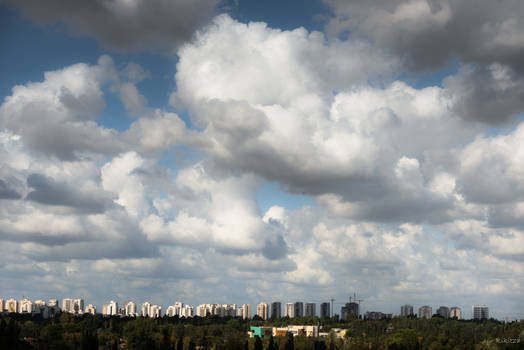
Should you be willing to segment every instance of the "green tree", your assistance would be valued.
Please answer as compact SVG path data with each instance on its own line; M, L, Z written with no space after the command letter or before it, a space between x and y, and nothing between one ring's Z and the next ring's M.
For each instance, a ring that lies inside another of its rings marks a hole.
M286 335L286 337L285 350L294 350L294 337L292 333L288 332Z
M263 350L262 343L262 342L259 336L257 335L255 336L254 345L254 350Z

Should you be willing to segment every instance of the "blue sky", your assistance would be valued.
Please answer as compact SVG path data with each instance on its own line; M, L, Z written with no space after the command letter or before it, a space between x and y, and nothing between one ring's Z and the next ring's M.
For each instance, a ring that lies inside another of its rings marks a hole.
M523 138L524 80L522 63L523 5L507 0L497 7L490 2L403 0L397 2L295 1L233 1L197 0L190 6L183 1L86 2L80 6L66 6L60 1L46 7L34 0L4 1L0 4L0 68L0 239L5 243L1 249L0 297L28 295L35 299L81 295L98 306L110 299L148 300L167 306L177 300L192 304L207 302L313 301L344 300L355 289L364 300L363 311L397 312L401 304L461 306L467 316L473 304L488 304L496 317L522 317L524 222L524 166L519 155ZM108 287L92 288L93 277ZM470 6L476 6L476 16L471 16Z

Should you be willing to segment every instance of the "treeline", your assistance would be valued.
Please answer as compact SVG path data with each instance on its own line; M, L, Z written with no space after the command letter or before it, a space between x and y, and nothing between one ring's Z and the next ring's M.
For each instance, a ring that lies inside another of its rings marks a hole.
M490 320L480 322L451 320L436 318L429 319L399 318L388 320L368 320L354 319L344 322L334 318L320 319L316 317L288 318L264 321L257 317L251 320L227 317L163 318L129 318L94 316L90 315L76 316L65 313L54 319L47 320L29 315L11 314L0 319L0 349L53 349L110 350L114 349L203 350L333 350L378 349L392 350L451 349L469 350L488 349L524 349L524 321L508 323ZM291 335L266 339L250 339L247 334L250 326L285 326L291 324L298 324L322 325L325 332L339 328L347 330L344 336L338 338L335 332L330 332L329 336L316 338L301 336L295 337Z

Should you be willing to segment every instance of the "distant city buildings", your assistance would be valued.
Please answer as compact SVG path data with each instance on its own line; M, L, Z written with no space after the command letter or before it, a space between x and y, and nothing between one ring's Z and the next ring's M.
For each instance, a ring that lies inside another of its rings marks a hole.
M305 306L305 316L316 316L316 304L314 303L306 303Z
M329 302L322 302L320 306L320 316L321 318L330 317L330 306Z
M62 311L65 312L70 313L74 313L73 302L73 300L69 298L64 298L62 301Z
M84 300L82 299L75 299L73 302L73 313L76 314L82 314L84 311Z
M20 309L20 313L32 313L33 311L33 304L30 300L23 298L25 299L21 300L19 305Z
M178 301L166 308L164 313L162 305L155 305L148 301L144 302L139 309L136 303L132 301L124 301L121 308L118 301L112 300L102 305L101 312L104 316L115 317L144 317L159 318L164 316L171 317L203 317L207 316L251 318L251 304L245 304L241 306L234 304L201 304L195 307ZM75 299L69 298L62 299L62 308L60 308L57 299L51 299L47 302L41 299L33 301L27 298L21 300L0 298L0 313L15 313L35 315L45 318L55 317L61 312L66 312L75 315L89 314L93 315L97 314L97 308L93 303L84 307L84 300L80 298ZM261 301L256 307L256 315L264 320L281 318L283 316L292 318L305 317L317 317L316 303L308 302L304 303L299 301L285 304L282 316L282 302L275 301L270 304ZM353 317L357 318L361 317L368 320L393 318L394 314L375 311L370 311L360 314L360 303L350 301L341 308L341 317L346 320ZM438 306L434 316L432 307L425 304L418 309L418 318L428 318L437 317L457 319L463 319L461 307ZM472 319L477 320L489 319L489 307L476 305L472 307ZM400 306L400 317L414 317L414 307L410 303ZM330 302L324 302L320 304L319 318L331 317Z
M272 302L271 305L271 318L274 319L278 319L282 317L281 308L281 302Z
M461 315L461 308L457 307L452 307L450 310L450 318L454 318L460 320L462 316Z
M239 316L243 319L250 319L251 317L251 305L249 304L243 304L241 308L241 313Z
M448 307L444 306L440 306L437 310L437 315L439 315L441 317L446 318L446 319L450 317L450 311Z
M125 316L132 317L134 317L138 315L136 302L130 301L125 304L124 311Z
M354 317L358 318L360 314L359 311L359 304L355 302L349 302L344 305L341 309L341 315L342 319L347 320L353 315Z
M303 317L304 315L304 306L303 302L295 302L294 307L294 317Z
M295 317L295 305L292 303L286 303L285 305L285 309L284 316L287 317L291 318Z
M96 306L92 305L94 304L89 304L85 309L85 313L93 315L97 314L96 313Z
M414 314L413 310L413 306L408 304L404 305L402 305L401 308L400 316L402 317L406 317L413 316Z
M489 310L487 306L482 306L476 305L474 306L473 307L473 319L476 320L484 320L489 319Z
M268 319L269 307L267 303L263 302L262 302L257 305L257 315L263 319L263 320L267 320Z
M427 305L419 308L419 318L425 318L430 319L432 316L432 307Z
M385 313L373 311L371 312L366 312L364 315L364 319L370 320L385 319L390 319L394 316L390 313Z
M6 301L6 305L5 307L8 313L18 313L18 301L14 299L9 299Z

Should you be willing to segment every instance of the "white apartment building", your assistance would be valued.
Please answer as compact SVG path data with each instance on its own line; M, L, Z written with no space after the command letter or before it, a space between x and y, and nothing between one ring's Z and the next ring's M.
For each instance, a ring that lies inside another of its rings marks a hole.
M118 315L118 310L119 312L118 306L118 302L111 300L107 305L107 307L105 315L113 316Z
M27 299L24 299L20 301L19 307L20 313L32 313L33 311L33 302Z
M287 317L292 318L295 316L294 313L295 307L294 303L286 303L285 305L284 316Z
M137 315L137 308L136 303L132 302L134 301L128 301L130 302L126 303L124 312L125 316L132 317L138 316Z
M18 301L12 298L6 301L6 303L5 307L8 313L18 313L19 308L18 307Z
M460 320L461 318L461 308L457 307L451 307L450 312L450 318L455 318Z
M89 304L85 309L85 313L88 314L95 315L96 313L96 306L92 305L94 304Z
M267 320L268 319L269 307L267 303L263 302L262 302L257 305L257 315L263 319L263 320Z
M142 317L149 317L151 314L151 303L150 303L146 301L146 302L143 303L141 307L141 313Z
M73 300L69 298L64 298L62 301L62 310L63 312L74 313Z
M80 298L81 299L75 299L73 302L73 313L76 314L82 314L84 310L84 300Z
M156 305L152 305L150 311L150 317L157 318L163 317L162 316L162 310L161 306Z

